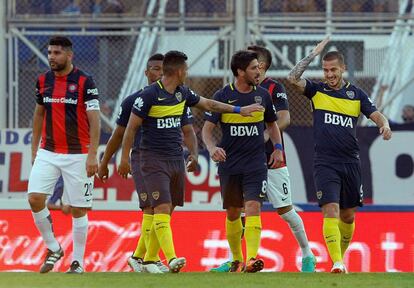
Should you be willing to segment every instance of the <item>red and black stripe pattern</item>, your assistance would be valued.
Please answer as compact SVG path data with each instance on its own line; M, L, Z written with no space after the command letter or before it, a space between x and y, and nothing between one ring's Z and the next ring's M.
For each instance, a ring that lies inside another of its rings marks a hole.
M273 103L277 112L283 110L289 110L289 106L288 103L286 90L282 84L270 78L265 78L260 86L268 90L272 98ZM266 150L267 160L269 160L274 148L272 143L270 139L266 144ZM284 160L278 168L287 166L285 149L283 153ZM284 140L282 131L281 130L282 144L284 148Z
M86 107L85 102L94 99L98 99L98 91L92 77L75 67L67 76L56 76L51 70L39 76L37 84L37 103L44 106L46 111L43 123L41 148L57 153L68 154L83 154L88 152L88 147L90 142L89 131L89 124L86 112Z

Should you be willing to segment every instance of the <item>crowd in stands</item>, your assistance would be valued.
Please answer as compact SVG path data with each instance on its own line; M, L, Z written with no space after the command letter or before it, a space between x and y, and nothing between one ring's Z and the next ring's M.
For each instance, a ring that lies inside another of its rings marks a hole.
M58 1L46 0L16 0L16 9L18 14L62 14L71 15L88 14L99 15L103 13L120 14L120 13L143 14L148 4L149 0L62 0ZM271 13L314 12L326 12L326 0L259 0L259 12L267 14ZM333 0L333 12L348 13L367 13L372 12L379 13L398 12L398 1L390 0L349 0L345 1ZM195 1L185 0L185 12L187 16L212 16L225 14L229 7L228 0L209 0ZM167 14L174 15L179 13L179 4L180 0L169 0L167 4Z

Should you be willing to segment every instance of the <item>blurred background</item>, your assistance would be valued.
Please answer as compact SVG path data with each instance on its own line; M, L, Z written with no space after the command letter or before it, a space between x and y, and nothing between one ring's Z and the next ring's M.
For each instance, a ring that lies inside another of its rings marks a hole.
M414 15L413 0L196 0L0 0L0 200L0 209L28 209L26 198L27 179L30 172L30 150L31 124L35 102L34 96L36 77L48 69L47 56L47 45L49 37L56 35L70 36L74 44L74 64L93 75L100 93L102 126L101 153L113 129L120 104L124 98L146 85L144 73L147 58L154 53L164 53L170 50L181 50L189 56L189 77L186 84L200 95L210 98L219 89L233 80L229 65L231 54L254 43L267 47L273 53L273 64L267 74L286 86L290 106L291 124L285 136L288 163L292 180L293 199L298 210L318 211L312 177L312 156L313 152L312 115L309 101L297 93L285 80L290 69L301 59L308 55L315 45L328 35L332 38L326 50L339 50L344 54L347 67L345 78L365 90L380 110L388 117L395 135L390 143L383 142L369 120L361 118L358 136L360 142L366 206L361 211L378 213L376 219L390 219L389 224L378 221L378 234L362 236L368 248L354 246L363 264L350 268L359 271L414 271L414 257L408 257L413 246L414 192L414 44L413 30ZM186 210L197 211L217 211L221 208L219 188L215 166L204 149L200 135L203 119L201 111L193 109L195 116L194 127L199 138L200 154L200 171L187 175ZM95 210L137 210L137 198L132 180L123 181L117 174L113 162L108 183L95 182ZM311 64L303 76L313 79L323 78L319 56ZM195 270L204 270L224 259L224 254L217 258L201 256ZM407 218L408 231L395 231L393 219ZM274 266L270 271L295 271L297 261L290 266ZM212 228L207 234L218 241L225 235ZM396 250L407 258L405 262L393 262ZM382 255L380 260L366 259L368 249L371 255ZM320 229L318 221L311 229ZM265 205L264 209L271 211L271 207ZM398 242L397 235L405 239ZM313 217L305 216L312 223Z

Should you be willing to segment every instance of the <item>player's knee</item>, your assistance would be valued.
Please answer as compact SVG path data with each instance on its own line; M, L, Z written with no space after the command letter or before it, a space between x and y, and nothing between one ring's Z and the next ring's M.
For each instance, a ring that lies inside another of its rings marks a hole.
M153 215L154 213L154 211L152 207L146 207L142 208L142 210L144 214Z
M38 212L44 209L46 206L45 201L46 203L46 198L44 194L36 193L30 193L28 196L28 201L32 211L34 212Z
M154 208L154 214L171 214L171 203L164 203L159 205L155 207Z
M85 216L87 214L88 208L82 207L71 207L71 213L73 218L79 218Z
M352 211L348 211L345 213L342 211L341 210L340 217L341 221L348 224L352 224L354 222L355 218L355 213Z
M322 206L322 211L325 219L326 218L339 218L339 205L336 203L329 203Z
M261 205L261 203L257 201L248 201L246 202L245 203L245 210L246 216L256 216L260 215Z
M235 207L230 207L226 209L227 219L230 221L234 221L238 219L240 217L241 213L241 208Z
M291 205L283 207L281 207L276 209L278 214L281 215L282 215L288 212L293 209L293 206Z

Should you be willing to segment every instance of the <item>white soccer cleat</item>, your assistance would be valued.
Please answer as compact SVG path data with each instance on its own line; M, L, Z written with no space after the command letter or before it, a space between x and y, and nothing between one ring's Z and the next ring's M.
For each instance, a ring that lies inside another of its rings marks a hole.
M142 263L142 259L131 256L131 257L128 258L127 262L131 269L135 272L143 272Z
M168 273L170 270L167 266L162 263L162 261L157 261L155 264L157 265L161 272L166 273Z
M335 262L331 270L331 273L339 274L343 274L348 273L345 266L342 262Z
M157 262L143 262L142 267L142 271L148 273L154 274L158 274L163 273L158 267L156 263Z
M172 259L169 263L169 271L172 273L179 273L181 269L185 266L186 262L186 259L183 257L179 257L181 258L176 258Z

